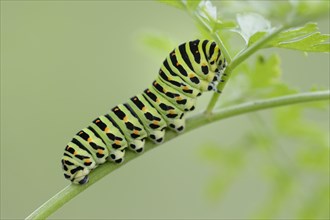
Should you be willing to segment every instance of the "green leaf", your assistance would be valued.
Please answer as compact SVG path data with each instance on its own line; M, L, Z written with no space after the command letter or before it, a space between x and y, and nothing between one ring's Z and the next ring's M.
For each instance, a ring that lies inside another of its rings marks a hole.
M290 41L284 42L278 42L277 44L273 44L272 46L277 47L290 49L299 50L307 52L330 52L330 46L329 42L326 42L330 39L330 35L322 34L320 32L316 32L304 37Z
M320 0L306 1L300 1L302 0L298 1L297 2L296 8L297 16L302 17L304 17L312 15L317 15L328 14L329 12L329 8L330 6L329 1Z
M304 202L303 200L303 205L299 211L298 209L298 213L297 218L300 219L328 219L330 218L329 214L329 197L330 191L329 184L325 184L321 185L320 183L320 186L316 187L313 193L308 193L308 197ZM325 174L325 176L329 175L330 174Z
M329 35L318 32L318 27L316 23L308 23L301 27L294 27L282 32L264 46L265 47L274 47L290 49L299 50L306 52L330 52L330 46L328 41L330 37ZM248 45L250 46L259 40L267 34L267 32L258 32L250 37Z
M214 174L208 184L206 192L208 198L213 201L219 201L232 185L236 177L238 177L241 172L244 165L246 161L245 155L246 155L245 149L239 148L239 149L235 146L226 147L215 143L211 143L205 144L201 147L201 154L204 160L210 162L210 164L214 166Z
M324 149L328 148L328 136L329 138L328 132L324 131L324 129L320 128L316 122L310 121L303 118L303 112L306 108L306 106L300 105L298 106L292 106L285 109L277 109L275 112L275 119L274 121L280 132L289 136L298 138L304 145L309 144L310 146L321 147Z
M227 106L234 103L238 103L249 100L253 100L257 98L266 98L275 97L283 95L292 94L297 93L297 90L284 82L282 79L281 62L280 58L277 54L273 54L268 57L262 56L256 56L254 61L250 63L246 62L238 66L233 72L230 81L231 86L226 88L226 95L222 97L222 101L219 107Z
M256 60L255 64L255 68L251 74L255 75L250 77L251 81L251 86L254 88L262 88L267 87L273 84L277 83L281 75L280 63L280 59L278 55L277 54L273 54L267 59L263 56L259 55Z
M277 54L273 54L268 58L262 57L264 56L259 55L256 59L254 66L248 70L248 74L250 85L250 90L255 94L264 97L273 97L286 94L291 94L296 92L296 90L291 88L283 82L281 78L282 74L280 66L281 65L280 58Z
M278 35L271 41L264 47L271 47L282 42L290 41L294 39L298 39L316 31L318 31L318 27L316 23L307 23L305 26L301 27L299 27L291 28L283 32L282 32ZM251 45L260 39L266 34L268 34L265 32L258 32L251 37L249 41L249 46Z
M236 22L232 20L222 21L218 20L215 25L215 30L231 29L237 28L238 27Z
M263 33L271 31L271 23L261 15L256 13L246 13L242 14L238 14L236 19L240 29L238 31L241 35L247 44L250 44L249 41L251 37L257 34L258 34L260 38L260 34L261 36L260 32Z
M211 1L207 0L204 0L200 2L198 6L198 13L203 17L209 20L209 21L213 21L213 22L217 20L217 8L213 5Z
M258 32L254 34L249 38L248 45L249 46L250 46L259 40L267 34L267 32Z
M274 43L289 41L294 39L298 39L305 36L310 34L311 33L318 31L318 28L317 23L308 23L304 25L306 26L301 27L297 27L291 28L285 31L280 33L276 38L271 41L271 44L276 44Z

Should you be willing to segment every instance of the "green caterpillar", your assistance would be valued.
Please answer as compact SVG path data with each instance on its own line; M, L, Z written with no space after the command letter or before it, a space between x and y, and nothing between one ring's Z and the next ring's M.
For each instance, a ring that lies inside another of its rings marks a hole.
M184 43L175 48L167 57L160 68L158 77L148 88L141 93L131 98L124 104L120 104L111 109L110 112L97 118L87 127L78 132L66 146L61 162L65 178L70 180L76 184L84 184L88 182L88 174L99 165L104 163L108 160L118 163L122 163L124 159L125 149L128 147L138 153L143 152L146 137L156 143L162 143L164 140L165 131L168 127L177 132L182 132L185 127L185 120L184 116L185 112L194 110L197 97L201 95L203 91L217 91L216 87L220 80L220 75L226 66L226 60L215 42L207 40L196 40Z

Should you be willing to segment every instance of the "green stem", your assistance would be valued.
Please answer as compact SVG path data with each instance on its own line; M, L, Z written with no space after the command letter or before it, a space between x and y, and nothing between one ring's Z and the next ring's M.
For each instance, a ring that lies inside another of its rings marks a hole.
M207 115L200 113L188 119L187 120L185 133L207 124L215 122L219 120L255 111L299 103L323 100L329 100L330 96L330 91L315 92L311 92L292 95L284 96L276 98L245 103L222 109L222 110L215 112L211 115ZM90 181L85 185L75 185L73 184L69 185L47 201L25 219L45 219L69 201L89 187L96 183L96 182L123 165L118 165L108 162L93 171L90 175ZM125 156L124 164L144 154L136 154L128 151ZM167 130L166 135L166 141L168 141L180 135L178 134ZM156 145L150 142L146 142L145 151L148 151L161 145Z
M207 114L211 114L219 98L221 93L224 89L225 86L231 75L232 71L236 67L248 58L258 50L263 47L266 43L273 39L276 35L285 30L285 26L283 26L265 36L254 44L235 56L233 60L229 63L221 77L220 82L217 87L218 91L221 91L218 93L214 93L206 109L205 113Z

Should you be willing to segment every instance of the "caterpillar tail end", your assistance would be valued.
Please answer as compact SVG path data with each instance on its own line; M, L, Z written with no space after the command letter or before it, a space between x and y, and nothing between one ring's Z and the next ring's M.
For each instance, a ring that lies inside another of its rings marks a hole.
M89 182L89 176L87 175L82 178L84 179L81 179L78 183L78 184L83 185Z

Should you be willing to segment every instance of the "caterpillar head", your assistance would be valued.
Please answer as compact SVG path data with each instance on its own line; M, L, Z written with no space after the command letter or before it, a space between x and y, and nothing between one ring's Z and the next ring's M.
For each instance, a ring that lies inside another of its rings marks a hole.
M84 164L79 163L76 159L71 157L71 155L64 155L61 161L63 170L64 172L64 177L69 180L75 184L84 184L88 182L88 175L91 171L91 167L95 168L96 167L95 162L90 162L88 165L90 166L86 166L86 163Z
M208 41L207 45L206 46L206 55L211 71L216 72L218 72L222 70L226 67L226 62L224 57L220 49L216 43L217 42L212 41Z

